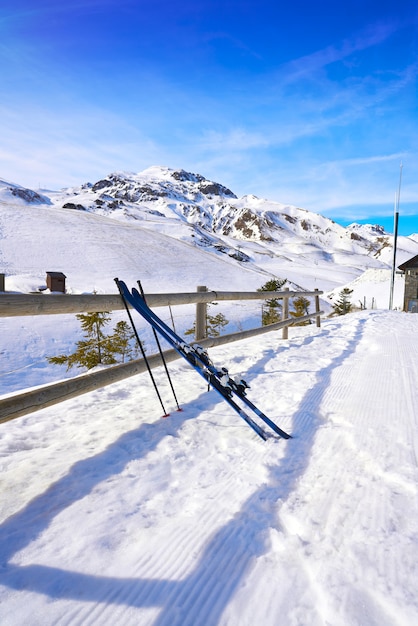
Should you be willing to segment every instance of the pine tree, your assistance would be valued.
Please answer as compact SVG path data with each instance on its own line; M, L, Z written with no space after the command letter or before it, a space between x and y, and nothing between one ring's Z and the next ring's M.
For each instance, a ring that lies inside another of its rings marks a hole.
M135 334L129 325L126 321L119 321L116 325L113 333L108 339L112 351L116 354L120 355L119 361L123 363L130 360L137 358L139 350L136 340ZM144 346L144 342L142 342L143 348Z
M265 326L277 322L281 320L281 304L278 298L273 298L263 302L262 307L262 325ZM270 279L256 291L279 291L287 281L287 279Z
M207 321L207 329L208 337L218 337L221 333L222 329L229 323L224 314L220 313L214 316L208 316Z
M118 363L117 355L121 355L122 362L134 357L136 354L135 349L132 345L134 334L130 329L126 322L118 322L112 335L106 335L102 329L109 323L111 318L108 312L94 312L96 313L79 314L75 316L81 322L81 327L84 332L84 339L77 342L75 352L69 355L61 355L53 357L46 357L49 363L60 365L66 365L68 370L75 366L90 369L98 365L110 365Z
M293 304L295 310L289 313L291 316L297 318L302 317L309 314L309 307L310 303L308 299L302 296L294 299ZM307 325L311 323L309 319L299 323L294 325Z
M222 330L230 321L221 312L216 315L206 315L206 333L207 337L216 337L220 335ZM187 335L195 335L195 327L196 325L194 321L192 328L186 330L184 334ZM211 303L212 306L217 305L217 303Z
M344 315L351 312L352 308L352 304L350 300L351 295L353 292L353 290L346 287L339 294L339 298L337 302L333 305L334 315Z

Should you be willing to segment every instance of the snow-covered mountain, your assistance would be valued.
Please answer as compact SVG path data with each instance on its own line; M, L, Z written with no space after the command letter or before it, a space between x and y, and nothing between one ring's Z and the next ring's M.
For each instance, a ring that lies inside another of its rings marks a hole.
M296 207L273 202L250 195L239 198L229 189L200 175L166 167L151 167L139 174L113 173L94 183L86 183L77 188L66 189L57 193L40 194L14 186L12 194L24 197L26 193L30 201L39 204L42 200L57 207L87 211L121 220L139 220L158 229L172 233L170 220L174 219L188 226L183 236L198 245L229 253L240 261L249 261L246 255L239 251L237 241L254 242L263 247L272 247L276 244L285 245L294 244L309 245L325 251L361 254L388 262L385 250L391 246L391 237L379 226L353 224L346 229L330 219ZM230 246L236 249L231 254Z
M254 288L271 276L283 277L304 288L334 289L355 279L367 269L388 269L392 261L392 237L379 226L353 224L346 228L325 217L303 209L247 195L240 198L222 184L208 180L199 174L155 166L136 174L114 172L98 181L58 191L34 191L0 180L0 220L2 236L0 259L4 271L11 275L40 273L39 280L47 268L72 273L69 281L74 291L87 288L78 277L90 273L95 290L109 289L108 277L103 276L101 258L106 257L114 271L121 271L125 277L128 266L148 280L153 280L153 265L167 266L167 282L173 290L192 289L208 275L214 275L213 288ZM418 253L417 237L398 237L398 258L399 264ZM167 290L158 271L160 284L154 286L153 291ZM19 243L24 243L25 255ZM197 270L204 265L203 273Z

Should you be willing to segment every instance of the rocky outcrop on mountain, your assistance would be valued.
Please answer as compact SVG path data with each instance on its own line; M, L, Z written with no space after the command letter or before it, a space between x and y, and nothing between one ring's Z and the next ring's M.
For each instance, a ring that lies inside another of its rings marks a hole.
M362 225L354 223L347 227L347 229L350 233L351 239L362 245L368 252L376 258L379 258L384 250L392 247L392 239L384 230L382 226L378 225Z
M50 205L52 203L49 197L27 188L0 180L0 195L4 201L8 197L12 203L14 200L22 201L27 204L41 205L43 204Z
M46 199L46 198L42 196L36 192L32 190L18 187L15 187L10 189L13 196L20 198L31 204L44 204Z
M63 206L64 209L69 209L74 210L85 211L86 209L83 205L79 204L74 204L76 203L68 202L70 203L65 203Z

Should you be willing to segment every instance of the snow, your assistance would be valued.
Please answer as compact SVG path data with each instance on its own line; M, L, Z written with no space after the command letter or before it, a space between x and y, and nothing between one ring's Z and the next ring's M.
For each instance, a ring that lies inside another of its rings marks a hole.
M232 373L244 374L251 387L249 397L293 435L293 439L260 440L184 361L169 366L183 410L162 420L151 383L145 374L2 425L0 444L2 491L0 618L3 625L43 624L210 625L323 625L412 625L418 622L418 497L417 364L412 346L417 339L418 316L398 312L366 311L324 321L321 330L314 326L291 329L289 340L282 341L277 332L210 351L215 363L227 365ZM166 399L170 391L161 371L156 374Z
M388 307L390 294L391 270L370 268L346 285L352 292L350 299L353 305L357 307L364 307L368 309L383 309ZM404 283L404 276L395 273L393 300L396 308L403 309ZM327 293L328 298L335 302L337 301L341 289L337 288Z
M288 440L271 437L264 443L184 360L168 365L182 410L178 413L162 368L154 372L170 416L164 420L152 384L146 373L0 425L0 624L7 626L91 625L168 626L415 626L418 622L418 363L416 357L418 315L387 310L390 274L387 266L359 268L359 257L320 251L304 256L294 242L283 246L281 258L264 243L256 264L245 264L205 251L182 241L173 219L173 236L136 222L126 223L95 214L52 207L9 205L5 200L0 209L0 261L9 291L36 291L45 281L45 270L65 271L69 293L115 293L115 275L132 287L139 277L147 292L194 291L199 283L218 290L255 290L273 275L285 277L306 288L324 289L322 304L326 310L344 285L353 289L353 303L366 300L368 308L345 316L323 319L321 326L291 327L286 341L278 331L209 350L213 362L248 380L248 397L294 438ZM7 394L79 373L48 364L44 357L69 351L81 337L75 316L0 318L1 394ZM257 302L220 303L215 311L227 314L230 332L259 324L260 306ZM192 323L194 307L172 307L177 329L182 334ZM402 307L403 277L396 276L394 303ZM257 243L241 241L244 253L253 251ZM170 325L168 309L155 310ZM151 332L146 337L149 352L153 352ZM136 318L141 334L147 331Z

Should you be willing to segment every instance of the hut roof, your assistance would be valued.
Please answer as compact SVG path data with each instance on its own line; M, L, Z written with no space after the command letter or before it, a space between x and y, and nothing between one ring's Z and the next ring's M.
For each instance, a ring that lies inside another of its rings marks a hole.
M418 270L418 255L416 255L404 263L398 266L398 269L404 271L407 269L413 268L417 268Z

